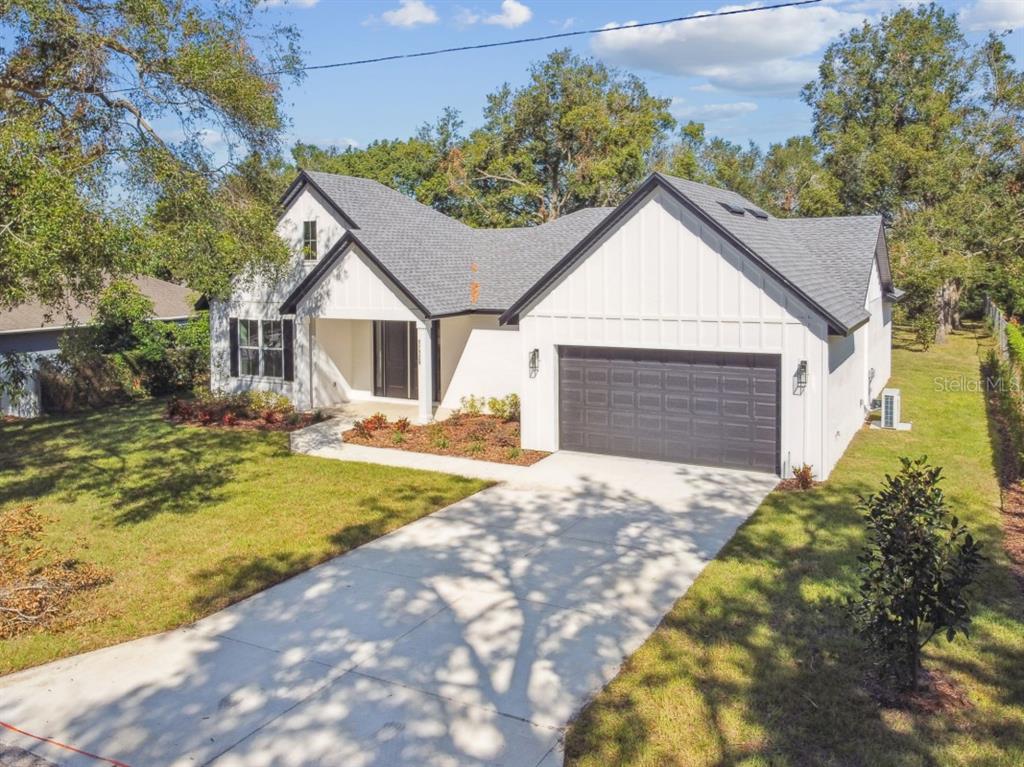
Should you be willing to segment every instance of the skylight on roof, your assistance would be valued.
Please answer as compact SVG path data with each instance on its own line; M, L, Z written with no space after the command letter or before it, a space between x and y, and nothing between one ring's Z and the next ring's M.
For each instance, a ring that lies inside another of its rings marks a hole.
M764 211L760 209L752 207L747 207L746 210L751 213L754 217L762 220L766 220L769 218L768 214Z
M734 204L729 202L723 201L719 201L719 204L731 213L738 215L744 215L745 211L743 207Z

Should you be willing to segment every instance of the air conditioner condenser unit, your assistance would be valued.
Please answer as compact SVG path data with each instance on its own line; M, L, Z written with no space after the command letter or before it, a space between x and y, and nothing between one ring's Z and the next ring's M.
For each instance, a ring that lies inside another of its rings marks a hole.
M906 431L911 429L912 425L901 421L901 394L899 389L887 388L882 391L881 400L881 413L880 428Z

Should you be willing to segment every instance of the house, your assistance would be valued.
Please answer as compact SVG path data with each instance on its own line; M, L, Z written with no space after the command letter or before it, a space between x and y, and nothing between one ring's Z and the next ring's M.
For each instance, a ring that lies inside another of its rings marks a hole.
M0 354L17 353L39 356L55 355L59 350L60 339L63 335L89 323L93 317L93 308L77 301L66 308L55 309L38 302L27 302L0 314ZM167 321L185 321L194 312L194 292L185 287L152 277L141 276L131 280L153 303L155 318ZM38 378L32 377L28 383L28 392L15 403L10 402L6 394L0 400L0 415L13 415L21 417L33 417L40 413L40 395Z
M736 193L655 173L617 208L585 209L536 227L498 230L473 229L374 181L303 171L283 196L279 232L296 253L282 280L240 285L229 299L211 302L213 385L226 390L265 388L286 394L302 409L360 400L417 401L420 420L430 420L437 408L454 409L465 394L500 396L515 391L522 399L522 447L543 450L570 449L784 473L807 462L820 478L828 475L890 376L891 308L900 295L893 285L880 216L807 219L775 219Z

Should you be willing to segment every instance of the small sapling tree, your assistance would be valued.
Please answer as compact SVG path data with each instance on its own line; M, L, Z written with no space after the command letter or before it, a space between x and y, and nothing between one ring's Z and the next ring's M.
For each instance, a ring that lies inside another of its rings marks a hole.
M894 683L898 691L917 690L922 648L934 637L944 633L949 642L961 633L968 637L970 614L967 592L983 560L979 545L956 517L949 514L941 487L941 468L928 466L925 457L914 461L902 457L902 469L895 477L887 475L881 491L860 499L868 530L868 544L859 558L861 579L858 597L851 603L858 631L874 655L883 681Z

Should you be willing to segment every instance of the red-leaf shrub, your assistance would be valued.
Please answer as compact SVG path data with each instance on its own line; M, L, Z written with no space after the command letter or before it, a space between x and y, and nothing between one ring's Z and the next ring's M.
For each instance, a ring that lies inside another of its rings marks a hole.
M365 425L371 432L385 428L388 424L388 417L382 413L378 412L365 419Z
M393 425L395 431L403 433L407 432L410 428L411 424L408 418L403 417L395 421Z

